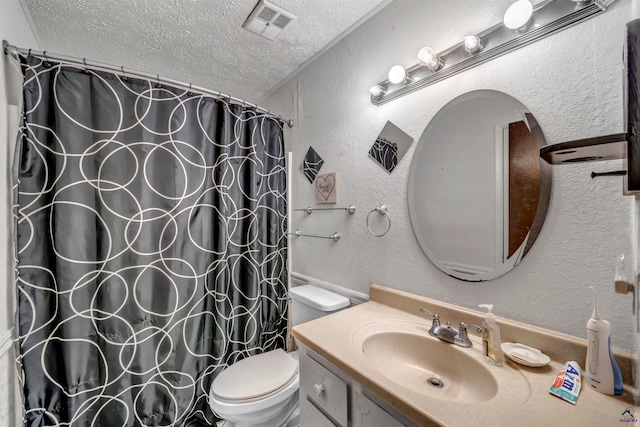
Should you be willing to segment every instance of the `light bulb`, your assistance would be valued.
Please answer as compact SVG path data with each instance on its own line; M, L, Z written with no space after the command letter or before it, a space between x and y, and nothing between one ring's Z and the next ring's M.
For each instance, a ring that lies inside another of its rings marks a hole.
M465 37L464 38L464 43L465 49L468 53L473 54L479 52L483 49L483 45L480 38L476 36L467 36Z
M403 83L407 80L407 73L404 67L400 65L394 65L389 71L388 76L388 80L392 83L396 84Z
M417 62L432 71L436 71L441 68L444 63L442 59L438 56L432 48L428 47L424 47L420 49L417 55Z
M382 96L386 93L386 89L380 85L375 85L370 88L370 93L374 98L378 98Z
M519 32L523 32L527 30L531 23L531 19L533 12L533 4L528 0L518 0L511 5L506 11L503 19L504 25L508 28Z

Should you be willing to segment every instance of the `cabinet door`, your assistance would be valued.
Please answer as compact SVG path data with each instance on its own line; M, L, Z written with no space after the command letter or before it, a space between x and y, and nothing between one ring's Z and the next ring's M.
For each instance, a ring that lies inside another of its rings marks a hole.
M310 427L335 427L335 425L318 410L309 400L305 398L301 398L300 405L300 426L303 427L307 426Z
M353 427L404 427L403 424L398 421L389 414L363 395L356 391L355 394L355 406L353 423Z
M348 423L348 414L347 383L306 355L300 357L300 367L301 399L308 399L312 402L325 413L329 415L338 426L343 427L347 427Z

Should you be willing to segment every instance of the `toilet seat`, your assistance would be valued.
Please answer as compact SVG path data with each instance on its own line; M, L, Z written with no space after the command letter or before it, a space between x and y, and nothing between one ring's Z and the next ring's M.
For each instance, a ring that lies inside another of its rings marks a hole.
M226 419L230 418L240 417L245 420L244 422L251 424L251 422L247 421L247 417L253 417L257 414L274 411L274 412L285 406L288 401L298 401L298 390L300 386L300 376L297 369L291 380L279 388L266 395L256 398L245 400L228 400L217 397L214 390L221 392L216 386L216 380L214 380L209 389L209 405L215 413ZM293 359L296 365L298 365L298 352L293 352L284 354ZM231 366L236 366L239 362Z
M264 399L286 387L298 374L298 361L281 349L277 349L257 355L248 357L230 366L217 376L211 387L211 393L217 400L232 403L241 403Z

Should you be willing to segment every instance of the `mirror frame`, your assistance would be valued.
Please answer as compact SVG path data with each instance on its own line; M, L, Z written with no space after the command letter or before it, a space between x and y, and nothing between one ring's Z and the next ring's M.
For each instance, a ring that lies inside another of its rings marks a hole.
M414 234L421 248L430 261L440 270L450 276L461 280L473 282L491 280L506 274L516 267L530 250L539 235L545 220L549 205L551 194L552 177L550 165L537 155L540 167L540 196L536 212L529 232L518 250L500 267L481 274L472 274L455 270L447 266L437 258L429 246L427 239L419 233L419 218L415 208L413 194L423 186L416 186L414 177L419 164L422 160L421 153L428 144L428 139L435 124L441 116L447 113L453 103L464 101L463 97L474 99L483 95L496 94L501 97L506 96L518 102L523 107L537 150L547 145L544 135L536 119L527 107L514 97L503 92L492 90L476 90L459 95L448 102L432 117L419 139L413 154L408 177L408 190L407 197L410 220Z

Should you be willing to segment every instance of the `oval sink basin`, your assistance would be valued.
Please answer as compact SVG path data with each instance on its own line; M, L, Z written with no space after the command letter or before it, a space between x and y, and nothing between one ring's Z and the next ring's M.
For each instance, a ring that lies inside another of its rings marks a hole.
M367 361L384 376L410 390L444 400L462 403L476 403L491 399L497 392L497 383L487 368L478 361L464 354L461 348L457 348L449 344L411 333L397 332L384 332L369 336L362 344L362 351Z
M429 325L402 321L381 321L366 324L356 329L352 338L353 344L363 357L365 363L376 370L379 374L403 388L421 395L453 403L470 404L484 402L492 399L500 393L510 395L511 404L524 403L530 394L530 386L519 371L507 366L497 367L490 364L481 354L480 344L475 343L473 348L465 348L444 342L428 335Z

